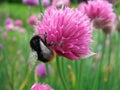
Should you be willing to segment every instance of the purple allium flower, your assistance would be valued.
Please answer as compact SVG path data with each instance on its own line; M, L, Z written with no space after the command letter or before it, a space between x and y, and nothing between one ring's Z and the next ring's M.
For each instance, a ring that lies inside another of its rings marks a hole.
M28 18L28 22L31 26L32 25L36 24L37 20L37 18L34 14L33 16L30 16L29 20Z
M46 70L47 70L45 65L46 64L42 63L40 64L36 67L35 72L39 77L44 78L48 75L47 74ZM49 72L50 75L52 73L52 69L49 64L48 68Z
M13 24L13 20L11 18L7 18L5 21L5 25L12 24Z
M21 26L20 27L22 26L22 21L20 20L16 20L14 24L17 26Z
M87 4L86 2L86 6L84 2L84 4L80 4L78 8L79 8L79 10L85 13L86 13L93 23L94 27L103 29L104 28L110 26L114 23L116 16L114 12L113 13L113 8L112 3L111 5L108 1L104 0L94 0L96 1L89 0Z
M42 0L42 4L44 7L48 7L50 4L50 0Z
M56 7L49 7L45 12L42 21L39 21L35 27L35 30L38 30L40 33L40 35L43 39L43 35L44 35L46 31L47 35L47 40L48 44L56 44L50 47L50 48L54 50L58 55L67 57L68 58L72 60L77 59L81 59L81 58L89 56L91 53L90 46L89 48L91 41L92 43L92 36L91 23L88 17L87 16L76 9L72 9L68 8L58 10Z
M70 4L70 0L53 0L52 2L52 6L53 5L59 8L63 6L64 6L68 7Z
M0 44L0 50L4 49L3 48L2 44Z
M23 3L31 6L35 5L39 5L39 0L23 0Z
M49 85L45 84L35 83L31 88L30 90L53 90Z

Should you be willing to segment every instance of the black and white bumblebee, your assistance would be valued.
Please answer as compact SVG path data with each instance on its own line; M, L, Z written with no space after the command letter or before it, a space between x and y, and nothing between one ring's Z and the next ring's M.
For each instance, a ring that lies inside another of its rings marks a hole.
M55 54L55 52L51 49L50 48L51 45L47 43L46 38L47 38L47 34L45 32L44 37L44 38L43 40L40 36L36 35L38 36L33 36L31 40L30 41L30 46L32 50L32 52L35 52L36 54L37 59L36 57L36 59L45 63L50 61L54 58Z

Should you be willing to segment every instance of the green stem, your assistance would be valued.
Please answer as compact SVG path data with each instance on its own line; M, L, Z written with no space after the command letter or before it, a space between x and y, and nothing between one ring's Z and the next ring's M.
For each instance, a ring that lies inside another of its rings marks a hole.
M105 46L106 34L105 36L103 44L102 53L101 59L99 63L97 75L96 74L95 80L93 85L93 89L91 90L98 90L98 87L100 83L100 78L101 80L100 76L102 72L102 65L105 51Z
M83 90L81 88L82 84L81 86L82 82L82 80L81 75L82 77L82 72L83 60L81 60L80 63L79 71L77 72L79 72L78 75L78 84L77 88L78 86L77 90Z
M46 65L46 70L48 78L49 84L51 84L50 76L49 69L49 65L48 64L44 64Z
M62 73L60 69L60 61L58 55L56 58L56 63L59 74L61 80L64 87L64 90L68 90L67 87L66 82L64 80L64 76L63 78Z
M39 0L39 5L41 14L42 13L44 13L44 8L43 8L41 0Z

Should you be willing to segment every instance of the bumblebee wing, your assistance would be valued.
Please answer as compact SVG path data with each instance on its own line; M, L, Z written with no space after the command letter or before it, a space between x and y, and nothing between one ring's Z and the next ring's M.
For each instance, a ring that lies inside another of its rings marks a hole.
M41 51L44 57L44 58L48 59L52 59L51 58L53 54L52 55L52 50L45 45L42 41L40 41Z
M32 71L32 69L35 64L37 60L37 55L36 51L31 51L29 57L28 63L30 71L31 69Z

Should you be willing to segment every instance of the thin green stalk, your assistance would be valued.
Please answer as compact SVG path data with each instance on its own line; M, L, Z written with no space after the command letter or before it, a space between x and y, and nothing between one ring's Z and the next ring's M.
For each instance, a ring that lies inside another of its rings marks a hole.
M60 61L58 55L56 58L56 63L59 74L61 81L64 87L64 90L68 90L67 87L65 80L64 82L64 77L62 75L62 71L60 69Z
M44 8L43 8L41 0L39 0L39 5L41 14L42 13L44 13Z
M104 56L105 48L105 44L106 36L105 36L103 44L102 53L101 59L99 63L97 75L96 74L95 80L93 85L93 89L91 90L98 90L98 87L100 83L100 78L101 80L100 76L102 72L102 67Z
M64 78L64 80L67 82L65 82L67 85L67 87L71 87L72 89L72 85L69 84L67 80L65 68L66 63L65 62L64 57L61 57L61 64L60 62L61 69L63 73L62 74ZM70 89L69 88L69 90L70 90Z
M48 78L49 84L51 84L50 76L49 69L49 65L48 64L44 64L46 65L46 70Z
M109 67L111 60L111 56L112 46L111 48L112 44L111 46L112 42L111 44L112 40L112 38L110 36L110 40L109 53L108 63L108 67ZM108 73L108 89L110 89L110 77L112 74L111 75L109 70Z
M82 71L83 61L84 60L80 61L80 65L78 73L78 84L77 88L78 86L77 90L83 90L81 88L82 84L81 86L82 82L82 80L81 75L82 77Z

